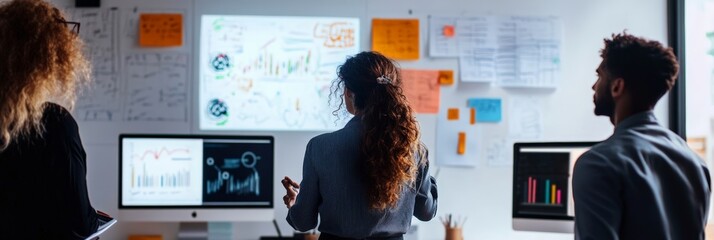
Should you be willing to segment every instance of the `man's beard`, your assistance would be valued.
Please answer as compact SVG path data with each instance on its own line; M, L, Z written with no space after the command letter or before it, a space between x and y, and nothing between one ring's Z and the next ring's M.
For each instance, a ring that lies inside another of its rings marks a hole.
M595 107L594 111L595 115L600 116L606 116L611 117L614 115L615 105L614 100L609 90L609 85L606 89L606 91L601 91L604 93L600 96L596 98L594 102Z

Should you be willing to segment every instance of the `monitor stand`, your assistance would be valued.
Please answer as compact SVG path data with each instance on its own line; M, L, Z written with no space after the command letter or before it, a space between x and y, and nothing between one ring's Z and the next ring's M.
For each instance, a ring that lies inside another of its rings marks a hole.
M209 240L207 239L216 240L228 240L233 239L233 223L229 222L181 222L179 226L179 230L177 238L179 240Z

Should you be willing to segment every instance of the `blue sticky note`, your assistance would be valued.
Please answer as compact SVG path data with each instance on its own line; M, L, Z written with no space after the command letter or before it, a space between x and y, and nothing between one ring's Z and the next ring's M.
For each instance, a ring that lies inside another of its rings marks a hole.
M500 122L502 118L502 103L501 99L491 98L472 98L468 100L468 107L476 109L476 122Z

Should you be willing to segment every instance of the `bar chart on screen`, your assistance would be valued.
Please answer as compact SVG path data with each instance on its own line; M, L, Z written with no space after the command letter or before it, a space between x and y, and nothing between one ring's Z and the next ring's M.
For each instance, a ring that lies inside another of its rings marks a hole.
M525 183L528 187L524 190L523 201L523 205L534 205L545 206L562 207L564 202L562 201L563 199L562 192L563 194L563 185L559 185L554 181L550 181L552 180L546 177L544 181L541 176L541 181L538 181L539 178L534 176L528 176L527 182Z
M123 169L132 176L123 180L126 187L123 193L125 200L145 203L150 202L192 205L201 203L202 171L202 140L186 139L179 139L172 141L156 141L147 139L139 142L129 142L123 151L125 156L131 156L129 164L124 164Z
M562 215L567 214L570 203L569 192L571 160L569 152L534 152L521 155L518 166L519 170L515 180L518 181L518 192L516 192L520 213L525 214L539 214Z

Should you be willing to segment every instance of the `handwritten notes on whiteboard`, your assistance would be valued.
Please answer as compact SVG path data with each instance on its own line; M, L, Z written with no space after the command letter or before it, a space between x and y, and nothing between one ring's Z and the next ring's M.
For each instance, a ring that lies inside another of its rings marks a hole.
M84 92L79 95L74 113L79 122L142 122L165 122L184 123L188 122L188 106L190 87L188 80L189 59L188 54L181 52L167 53L143 53L124 51L122 42L126 36L122 33L140 33L145 38L158 34L164 39L160 43L165 45L173 41L181 45L183 29L182 14L160 14L136 13L136 21L121 24L127 20L126 11L116 9L72 9L68 11L72 17L83 24L79 35L85 43L85 53L92 64L92 83ZM130 40L135 43L137 37Z
M199 80L198 112L194 113L202 130L213 130L282 131L286 130L309 131L323 131L339 129L349 120L348 116L336 118L332 113L335 109L335 101L330 101L331 84L335 77L335 69L345 62L346 57L358 54L360 47L360 27L358 18L256 16L205 15L201 17L201 38L199 52Z
M433 70L423 70L401 69L402 81L402 87L407 98L413 110L419 113L427 113L434 114L438 113L440 98L440 87L438 81L439 75L439 71Z
M502 117L502 103L501 99L493 98L472 98L468 100L468 107L476 109L476 122L500 122Z
M457 17L443 17L429 16L429 57L458 57L459 55L458 41L456 27Z
M145 13L140 15L139 24L139 45L143 47L174 47L182 45L183 33L183 18L181 14L151 14Z
M379 52L390 58L398 60L419 60L419 19L372 19L372 50Z

